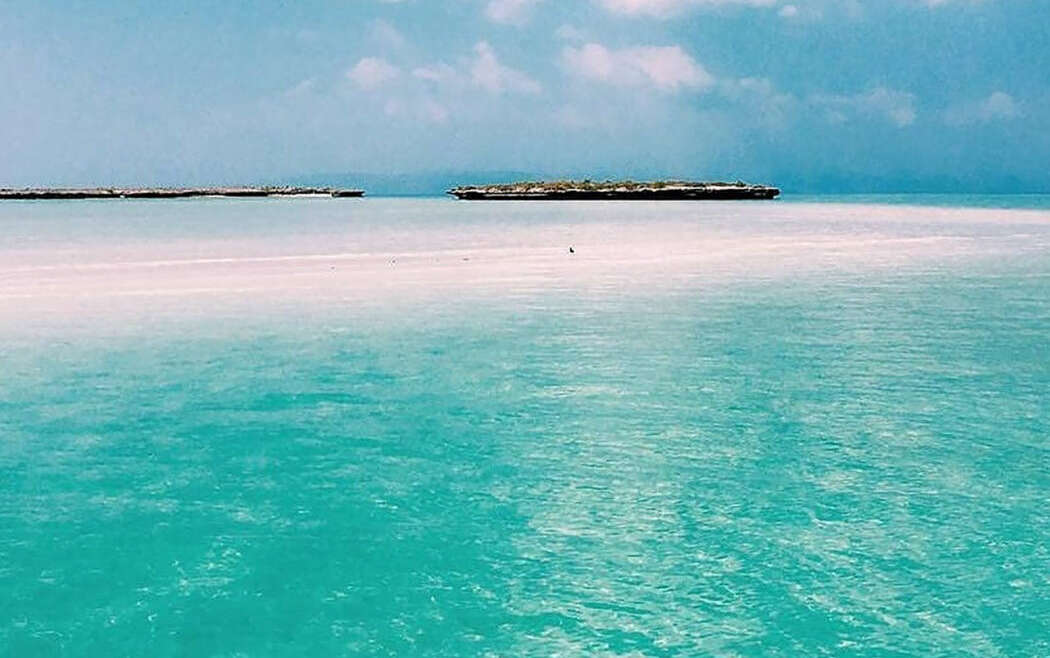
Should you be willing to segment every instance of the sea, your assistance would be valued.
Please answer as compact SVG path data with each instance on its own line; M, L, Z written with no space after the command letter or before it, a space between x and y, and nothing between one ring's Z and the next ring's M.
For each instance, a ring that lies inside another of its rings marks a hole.
M972 197L811 197L768 202L460 202L450 199L223 199L7 202L0 204L0 657L508 656L1050 656L1050 198Z

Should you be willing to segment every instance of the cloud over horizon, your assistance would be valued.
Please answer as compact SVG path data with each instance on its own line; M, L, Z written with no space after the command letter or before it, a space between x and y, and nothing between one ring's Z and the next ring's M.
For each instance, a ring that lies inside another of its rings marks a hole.
M474 49L477 56L471 68L471 78L476 85L494 93L511 92L531 94L538 93L543 89L538 82L524 73L504 65L499 61L493 48L486 41L477 43Z
M878 86L867 91L849 95L817 95L811 98L813 104L826 110L826 116L832 123L844 123L860 117L873 117L885 119L899 128L908 127L915 123L917 116L915 107L916 99L913 94L899 90Z
M384 59L377 57L364 57L357 62L354 67L347 72L347 76L361 87L367 89L372 89L397 77L400 73L399 69Z
M589 43L579 47L568 46L563 50L562 59L566 70L573 74L614 85L633 86L649 85L663 91L677 91L682 88L700 89L711 86L715 79L697 62L679 46L636 46L613 51L600 44Z
M149 20L101 2L93 30L45 4L13 0L17 7L0 22L0 69L7 93L0 97L1 184L60 182L267 180L311 171L368 169L523 168L552 173L606 171L627 175L696 174L756 176L802 171L815 180L833 179L837 171L866 172L903 181L945 175L953 161L1036 184L1050 155L1049 49L1038 28L1041 6L1032 0L889 0L591 0L567 5L540 0L467 0L438 6L417 0L341 3L313 0L300 7L262 0L249 19L241 7L189 1L182 9L154 6Z
M1006 121L1015 119L1021 116L1021 109L1019 103L1010 95L1002 91L995 91L985 98L975 101L968 101L956 104L945 111L945 121L952 126L962 126L987 123L997 121Z
M631 15L645 15L659 17L668 17L682 12L691 8L709 8L736 5L756 7L768 7L776 4L777 0L599 0L602 6L613 12Z
M523 22L528 16L535 5L539 4L542 0L489 0L485 8L485 14L491 20L498 23L511 24L517 24Z

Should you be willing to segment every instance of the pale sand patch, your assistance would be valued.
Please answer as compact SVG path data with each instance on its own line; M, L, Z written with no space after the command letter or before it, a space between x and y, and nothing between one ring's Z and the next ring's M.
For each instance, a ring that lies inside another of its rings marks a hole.
M656 203L627 207L610 204L544 204L545 212L565 213L566 220L532 222L514 217L537 208L494 204L439 205L443 212L463 212L463 224L358 227L350 223L298 234L153 241L118 235L74 248L57 241L48 247L0 250L0 313L8 323L22 321L39 312L71 311L79 313L169 309L187 303L221 306L232 303L296 302L325 304L335 300L400 301L448 295L527 295L546 291L573 290L644 294L658 288L713 285L730 280L760 280L798 275L907 267L938 268L963 259L1005 257L1026 251L1045 251L1050 243L1050 214L1028 211L860 206L821 204L755 204L698 206ZM480 211L500 217L505 208L510 221L477 222ZM989 232L998 222L1010 230ZM710 216L694 216L702 207ZM214 206L220 221L223 206Z

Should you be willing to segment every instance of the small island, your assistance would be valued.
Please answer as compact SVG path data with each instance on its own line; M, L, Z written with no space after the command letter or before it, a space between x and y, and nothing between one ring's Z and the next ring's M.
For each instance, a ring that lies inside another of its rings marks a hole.
M585 179L584 181L524 182L478 186L464 186L451 189L447 193L463 200L736 200L775 199L781 191L775 187L738 182L709 182L663 181L650 182L618 181L595 182Z
M18 189L0 188L0 200L67 200L90 199L168 199L202 197L237 197L250 198L304 196L324 196L338 198L352 198L365 196L364 190L320 187L282 186L262 186L260 187L212 187L190 188L24 188Z

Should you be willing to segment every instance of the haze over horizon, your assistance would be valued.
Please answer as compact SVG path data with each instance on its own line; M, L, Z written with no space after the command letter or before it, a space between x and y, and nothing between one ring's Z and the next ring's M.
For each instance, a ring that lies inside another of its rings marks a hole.
M59 185L177 185L336 180L363 171L383 180L412 179L420 189L443 182L447 172L522 172L538 176L742 178L810 191L929 191L1050 192L1050 82L1044 73L1050 69L1050 14L1039 0L596 0L556 3L551 0L387 0L205 3L195 0L175 5L148 0L133 3L0 0L0 73L6 84L0 103L0 186Z

